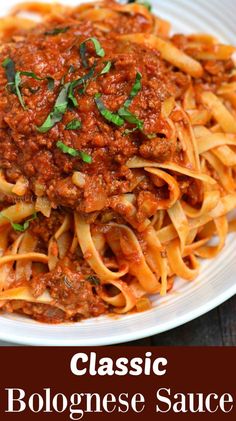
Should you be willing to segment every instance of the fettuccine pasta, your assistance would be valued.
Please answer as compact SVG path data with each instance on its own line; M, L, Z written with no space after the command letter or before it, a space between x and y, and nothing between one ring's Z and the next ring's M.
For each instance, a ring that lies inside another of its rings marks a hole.
M0 301L1 311L22 313L42 322L58 323L110 313L125 314L129 312L149 310L151 306L150 298L154 293L164 297L173 287L176 276L192 282L201 271L201 259L213 259L223 250L228 233L236 230L236 222L228 219L228 214L236 208L236 71L233 55L236 48L221 43L209 34L171 35L171 25L160 17L154 15L146 1L131 1L122 5L112 0L102 1L71 7L58 4L29 2L18 4L9 15L0 20L0 91Z

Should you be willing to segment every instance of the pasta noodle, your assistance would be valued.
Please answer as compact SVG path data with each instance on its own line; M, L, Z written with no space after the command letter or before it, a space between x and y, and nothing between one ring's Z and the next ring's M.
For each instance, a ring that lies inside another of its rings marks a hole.
M228 233L236 230L236 220L228 221L228 214L236 208L236 71L233 59L235 47L221 44L215 37L207 34L170 35L171 24L153 14L147 4L131 2L122 5L112 0L101 1L72 7L55 4L28 2L16 5L9 16L0 19L1 57L0 80L1 99L0 106L0 303L1 311L22 313L42 322L55 323L78 320L110 312L125 314L132 311L146 311L152 307L148 296L155 294L166 295L173 287L176 275L191 282L201 270L200 259L214 259L223 249Z

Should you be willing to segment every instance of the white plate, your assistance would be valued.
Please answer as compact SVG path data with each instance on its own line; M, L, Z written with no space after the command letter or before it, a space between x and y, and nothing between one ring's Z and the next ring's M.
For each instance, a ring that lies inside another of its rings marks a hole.
M1 315L0 320L0 339L17 343L33 345L56 345L60 346L93 345L100 345L111 344L134 340L156 334L173 328L189 321L205 313L225 301L236 293L236 237L230 234L225 248L219 257L211 261L207 261L202 264L202 272L196 281L189 283L177 280L173 290L166 298L154 297L153 302L153 308L147 312L138 314L127 315L122 317L101 317L97 319L86 320L80 323L54 326L41 324L20 316L10 315ZM176 32L190 32L197 31L210 33L217 36L223 41L236 44L235 26L236 4L235 0L212 0L208 2L204 0L153 0L154 9L157 13L171 21ZM15 0L9 0L0 4L0 14L4 15L7 9L18 2ZM66 0L67 4L78 4L80 0Z

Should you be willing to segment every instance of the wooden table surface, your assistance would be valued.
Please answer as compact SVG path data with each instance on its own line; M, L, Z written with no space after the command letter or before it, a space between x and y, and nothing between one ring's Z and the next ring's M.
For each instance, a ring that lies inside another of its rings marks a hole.
M135 345L158 346L236 346L236 294L235 296L217 308L193 321L167 332L147 338L127 343L122 345ZM12 345L12 344L0 341L0 346Z

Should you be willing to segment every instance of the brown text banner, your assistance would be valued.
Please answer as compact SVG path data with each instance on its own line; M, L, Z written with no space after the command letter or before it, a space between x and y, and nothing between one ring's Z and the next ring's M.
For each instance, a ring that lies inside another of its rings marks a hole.
M113 417L114 420L137 420L135 419L173 421L192 419L197 420L236 420L236 348L195 348L119 347L87 348L43 348L17 347L1 348L0 419L5 421L30 420L103 420Z

